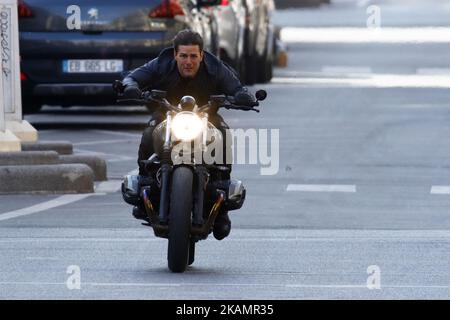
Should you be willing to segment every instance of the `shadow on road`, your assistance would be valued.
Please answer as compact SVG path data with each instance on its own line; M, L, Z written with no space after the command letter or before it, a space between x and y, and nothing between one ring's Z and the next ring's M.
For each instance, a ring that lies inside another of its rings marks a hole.
M43 108L40 112L31 116L42 115L75 115L80 116L89 115L112 116L119 115L123 116L144 115L150 115L149 111L144 107L135 107L129 106L131 107L72 107L68 108L54 107L47 107Z
M127 107L73 107L69 108L51 107L46 106L38 113L25 116L25 120L29 121L37 130L48 130L53 129L76 130L95 129L112 130L135 130L142 131L145 129L150 118L150 112L144 107L131 106Z
M36 122L30 121L34 128L38 130L62 129L75 131L78 130L95 129L108 130L115 131L113 130L122 131L126 130L135 131L143 131L147 126L147 122L133 123L98 122L70 122L66 121L58 123L52 122Z

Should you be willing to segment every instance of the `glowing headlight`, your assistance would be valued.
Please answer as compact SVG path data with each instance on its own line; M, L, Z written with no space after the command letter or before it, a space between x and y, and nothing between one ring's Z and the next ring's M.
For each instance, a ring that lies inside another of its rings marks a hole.
M187 111L178 113L173 119L172 122L172 133L174 134L175 138L184 141L189 141L193 140L199 136L202 131L203 127L203 123L199 116L194 113Z

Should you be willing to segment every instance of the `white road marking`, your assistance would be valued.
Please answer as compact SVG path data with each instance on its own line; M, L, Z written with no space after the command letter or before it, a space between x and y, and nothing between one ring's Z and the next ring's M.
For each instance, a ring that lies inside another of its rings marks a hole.
M358 0L356 4L357 7L367 7L371 2L371 0Z
M450 186L432 186L430 192L430 194L445 194L449 195L450 193Z
M113 193L117 192L121 190L121 185L123 181L123 179L114 179L102 182L95 186L95 192L102 193ZM139 169L135 169L125 174L128 175L138 175L139 171Z
M407 108L416 109L435 108L446 108L446 109L450 108L450 105L444 104L396 104L388 105L384 104L383 107L385 107L387 106L391 108Z
M16 210L0 214L0 221L3 221L44 211L68 204L85 199L86 198L94 195L99 196L105 195L109 193L113 193L117 192L121 190L121 184L123 180L109 180L99 183L95 188L95 193L86 194L64 195L49 201L43 202L29 207ZM138 174L138 169L135 169L126 174L134 175Z
M323 74L320 69L315 71L311 70L306 70L292 71L284 70L276 73L276 76L282 78L289 78L308 77L318 77L323 76ZM240 119L235 118L234 121L239 121Z
M39 212L44 211L58 207L78 201L94 195L94 194L91 193L89 194L63 195L55 199L25 208L4 213L0 214L0 221L3 221L19 217L30 215Z
M107 181L101 182L96 186L95 187L95 192L98 193L113 193L117 192L121 190L121 184L123 180L109 180Z
M450 43L450 27L437 27L395 28L384 28L372 30L367 28L303 28L287 27L282 29L280 34L282 42L291 43Z
M387 243L426 243L431 242L450 243L450 233L446 230L330 230L292 229L283 230L266 228L267 229L242 229L238 228L233 231L232 237L227 238L227 242L233 241L242 243L249 242L332 242L352 243L356 242ZM23 227L18 234L16 229L12 230L6 229L1 232L0 243L26 243L28 248L33 251L33 245L41 246L43 242L65 243L61 247L62 251L66 249L65 244L70 242L79 243L86 242L87 245L96 246L101 243L107 244L111 242L119 243L134 242L158 242L165 246L165 239L150 236L147 230L133 229L128 231L108 230L103 228L83 229L81 234L79 230L71 228L45 228L38 231Z
M285 77L287 78L276 77L272 78L272 83L277 84L287 84L311 86L342 87L356 87L379 88L442 88L446 89L450 88L450 75L437 75L433 76L429 75L400 75L378 74L373 74L368 77L362 76L357 78L334 78L330 77L324 78L307 78Z
M97 130L90 130L88 131L99 133L107 134L111 135L126 136L140 139L142 136L142 134L133 134L133 133L117 131L103 130L95 129Z
M348 75L355 74L371 74L373 70L369 67L365 67L345 66L323 66L322 69L322 73L330 74L350 74Z
M74 146L78 146L93 145L101 144L120 143L126 143L126 144L130 143L131 140L129 139L117 139L115 140L105 140L89 141L83 142L73 143Z
M108 162L115 162L126 161L136 159L133 157L123 155L111 154L100 152L90 150L75 148L74 149L75 152L83 155L95 155L99 156L103 158Z
M0 238L0 243L25 243L29 242L33 244L46 242L51 243L53 242L58 243L71 243L69 242L78 243L84 242L91 243L121 243L121 242L125 243L136 242L140 243L151 242L162 242L166 240L162 238L150 237L146 238L98 238L94 237L76 238L69 237L65 238L61 238L57 237L53 238L44 238L40 237L30 238ZM266 238L268 237L252 238L231 238L227 239L227 242L238 242L242 243L247 242L310 242L350 242L354 243L365 242L398 242L404 240L400 237L385 239L381 239L377 237L351 238L352 237L344 238L330 238L322 237L306 238L294 237L290 238L276 237ZM412 240L423 241L423 239L414 239ZM430 239L434 241L434 238Z
M449 75L450 77L450 69L446 68L419 68L415 70L417 74L426 75Z
M286 285L286 287L295 288L340 288L344 289L345 288L363 288L368 290L368 289L367 285L299 285L294 284L290 285ZM408 289L406 288L417 289L421 288L425 289L427 288L434 289L446 289L450 288L450 284L449 286L443 285L386 285L382 284L380 289L387 288L393 288Z
M176 283L145 283L141 282L137 283L130 283L110 282L112 283L104 282L81 282L81 287L85 286L100 287L109 287L113 286L120 287L200 287L214 287L218 286L227 287L273 287L296 288L327 289L362 289L369 290L366 284L341 284L331 285L313 284L309 285L299 284L260 283L216 283L212 282ZM450 285L390 285L382 284L381 288L415 289L449 289ZM68 283L58 282L0 282L1 286L11 285L15 286L19 285L32 286L62 286L66 287Z
M355 193L356 191L356 186L354 185L322 185L300 184L289 184L287 187L286 191L290 191L313 192L338 192Z
M54 242L58 243L65 242L93 242L97 243L102 242L150 242L162 241L162 238L97 238L93 237L79 238L69 238L71 237L63 238L57 238L59 237L52 238L48 238L36 237L34 238L18 238L0 239L0 243L16 243L14 242L23 243L30 242L34 243L47 242Z

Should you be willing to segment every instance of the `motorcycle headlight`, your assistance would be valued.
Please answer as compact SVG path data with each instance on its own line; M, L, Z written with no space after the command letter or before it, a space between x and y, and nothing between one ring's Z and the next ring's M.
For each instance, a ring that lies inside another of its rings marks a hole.
M187 111L178 113L173 119L172 122L172 133L174 134L175 138L184 141L191 141L198 137L201 133L203 128L203 123L199 116L192 112Z

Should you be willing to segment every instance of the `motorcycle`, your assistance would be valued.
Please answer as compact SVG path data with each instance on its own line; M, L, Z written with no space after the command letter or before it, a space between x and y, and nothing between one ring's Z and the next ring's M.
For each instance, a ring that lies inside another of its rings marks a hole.
M176 107L167 101L165 91L153 90L142 93L141 99L119 99L118 102L138 104L151 108L159 105L166 114L166 119L156 126L152 134L155 153L146 160L141 161L148 172L148 176L126 175L122 184L122 195L125 202L143 209L146 215L146 226L152 227L156 237L168 238L168 268L173 272L182 272L195 261L195 242L206 239L212 231L215 220L220 210L236 210L241 208L245 200L246 190L241 181L229 178L230 167L217 163L209 163L199 160L198 156L209 152L211 146L223 141L222 133L208 120L208 110L223 108L229 109L260 112L255 107L259 106L259 101L265 100L267 93L263 90L256 91L256 101L249 106L236 105L234 97L214 94L206 105L199 107L192 96L184 96ZM120 91L121 82L114 84L116 91Z

